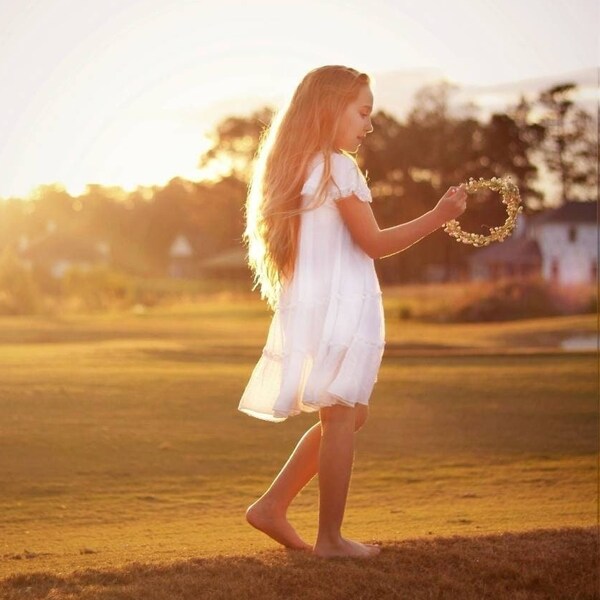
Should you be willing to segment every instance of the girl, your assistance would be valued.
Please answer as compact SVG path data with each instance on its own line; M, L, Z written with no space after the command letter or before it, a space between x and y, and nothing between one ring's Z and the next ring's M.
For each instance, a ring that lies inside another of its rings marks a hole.
M343 538L341 529L354 456L354 434L366 421L370 396L375 383L385 344L384 316L381 292L373 261L402 251L462 213L467 208L464 187L450 188L433 209L411 222L380 230L370 207L372 197L366 181L352 156L372 128L373 96L368 75L345 66L325 66L310 71L299 84L288 104L276 114L261 138L245 208L246 227L243 238L248 247L248 261L262 296L274 312L264 348L241 398L239 411L274 423L304 412L318 411L319 421L307 430L272 485L245 513L249 523L286 547L311 551L318 556L370 557L379 553L380 547ZM303 541L285 517L290 503L317 472L319 476L319 528L314 547Z

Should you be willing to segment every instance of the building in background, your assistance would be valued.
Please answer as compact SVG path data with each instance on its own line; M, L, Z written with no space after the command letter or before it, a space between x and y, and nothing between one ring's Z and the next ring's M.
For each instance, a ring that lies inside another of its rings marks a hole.
M85 236L57 231L51 221L46 234L39 238L32 240L23 235L19 238L17 250L20 260L31 269L52 279L59 280L71 268L77 267L83 270L88 270L95 266L110 264L110 246L108 242L101 240L95 240Z
M517 218L517 226L510 237L503 242L492 244L476 251L469 258L470 279L492 281L509 277L523 277L539 274L544 280L561 285L569 285L593 283L597 281L598 271L598 237L597 202L568 201L559 207L527 217L521 213Z
M169 256L168 269L168 276L175 278L180 278L193 277L197 275L197 254L198 250L195 237L180 232L175 238L171 244L168 251Z

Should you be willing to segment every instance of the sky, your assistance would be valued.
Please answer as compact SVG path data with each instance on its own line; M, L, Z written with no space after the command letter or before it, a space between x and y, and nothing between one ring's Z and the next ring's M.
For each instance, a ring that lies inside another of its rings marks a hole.
M598 0L387 0L304 0L295 3L282 0L237 0L0 0L0 197L27 197L40 184L60 183L74 196L83 192L86 184L118 185L130 191L139 185L163 185L176 175L195 181L205 176L197 168L199 156L210 145L206 135L214 124L206 117L215 106L244 106L244 99L262 98L275 104L289 95L306 72L323 64L344 64L372 74L432 69L460 85L486 85L534 78L600 65Z

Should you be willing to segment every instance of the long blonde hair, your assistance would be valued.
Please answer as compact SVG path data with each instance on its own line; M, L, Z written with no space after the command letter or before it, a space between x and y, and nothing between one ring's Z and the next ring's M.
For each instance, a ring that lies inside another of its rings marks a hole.
M342 115L349 103L356 99L361 87L370 83L370 77L352 68L338 65L330 65L313 69L303 78L290 99L273 117L270 124L261 133L245 205L245 230L241 239L248 247L248 263L253 273L254 289L259 285L261 297L267 301L272 310L276 310L282 287L293 276L297 247L301 213L316 208L325 201L325 191L331 178L330 154L337 151L334 145ZM324 159L324 174L315 195L315 204L305 209L301 208L301 191L311 159L318 152L322 152Z

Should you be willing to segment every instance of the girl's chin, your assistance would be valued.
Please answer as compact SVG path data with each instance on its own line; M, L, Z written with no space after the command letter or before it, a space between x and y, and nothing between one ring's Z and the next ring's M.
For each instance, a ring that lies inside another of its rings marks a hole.
M356 153L361 145L361 141L357 139L354 143L353 145L349 144L345 146L339 146L338 149L341 153L341 151L349 153Z

